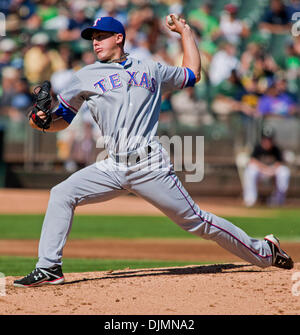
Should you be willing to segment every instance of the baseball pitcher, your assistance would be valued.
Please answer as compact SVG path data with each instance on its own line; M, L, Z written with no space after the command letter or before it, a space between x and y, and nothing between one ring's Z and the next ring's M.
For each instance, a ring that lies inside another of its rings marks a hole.
M44 83L37 94L36 103L30 117L30 125L34 128L47 132L57 132L68 127L84 102L86 102L94 120L101 130L108 155L106 159L86 167L76 172L63 182L52 188L39 242L38 261L34 270L25 277L15 281L14 286L27 287L49 284L59 284L63 282L62 261L63 249L71 228L75 208L85 204L105 201L129 192L141 197L155 206L183 229L202 238L213 240L222 247L246 261L263 268L273 265L290 270L293 266L293 261L280 247L279 241L271 234L260 240L249 237L246 233L228 221L213 214L200 209L187 192L176 175L167 152L155 138L158 124L162 92L178 90L195 85L200 79L201 64L200 55L193 36L193 32L185 20L171 15L172 20L166 20L167 27L172 31L180 34L183 52L182 66L178 67L164 65L151 61L141 61L130 57L124 50L126 35L123 25L112 17L102 17L96 20L94 25L82 31L82 38L90 40L97 58L96 63L84 67L74 74L73 78L58 97L60 104L53 113L49 113L49 83Z

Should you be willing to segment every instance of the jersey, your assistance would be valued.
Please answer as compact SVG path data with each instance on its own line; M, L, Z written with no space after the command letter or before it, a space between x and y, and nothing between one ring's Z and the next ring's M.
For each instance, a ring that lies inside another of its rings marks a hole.
M277 162L283 162L281 151L276 145L274 145L268 150L264 149L261 145L256 145L252 153L251 157L252 157L260 161L266 165L271 165Z
M149 143L156 134L161 106L161 94L169 90L179 89L195 85L195 75L189 68L165 65L152 61L142 61L129 57L124 63L108 63L97 61L93 64L84 67L76 72L64 91L58 95L60 106L56 113L70 123L85 101L95 121L99 127L104 141L104 147L113 154L134 151L140 146Z

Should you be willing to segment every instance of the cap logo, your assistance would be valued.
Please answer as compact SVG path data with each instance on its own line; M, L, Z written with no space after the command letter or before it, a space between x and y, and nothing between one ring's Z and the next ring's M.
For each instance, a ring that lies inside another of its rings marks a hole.
M94 27L97 26L98 22L102 19L101 18L97 18L94 22L94 26L93 24Z

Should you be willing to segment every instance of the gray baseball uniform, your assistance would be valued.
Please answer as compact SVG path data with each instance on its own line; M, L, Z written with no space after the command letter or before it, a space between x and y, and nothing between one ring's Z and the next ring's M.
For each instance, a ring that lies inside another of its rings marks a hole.
M58 97L61 103L57 113L70 123L85 100L96 123L100 126L109 158L93 164L77 172L51 190L49 202L43 225L39 247L39 259L36 267L50 267L56 264L62 264L62 253L68 235L71 229L74 212L76 206L108 200L125 193L130 192L143 198L158 208L183 229L202 238L213 240L221 246L246 261L261 267L272 266L272 254L267 241L251 238L243 231L228 221L215 215L200 209L187 192L176 175L167 152L155 138L160 110L161 93L169 89L180 89L194 84L192 72L186 68L162 65L151 61L143 62L129 57L123 64L96 62L79 70L69 85Z

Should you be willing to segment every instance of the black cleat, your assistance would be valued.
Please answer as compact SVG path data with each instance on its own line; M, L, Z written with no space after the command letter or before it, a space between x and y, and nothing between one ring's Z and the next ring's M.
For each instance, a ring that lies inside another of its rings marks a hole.
M292 269L294 264L293 261L290 256L289 256L280 248L280 244L278 239L272 234L271 234L269 235L268 235L264 238L268 243L271 249L273 257L272 264L274 266L279 268L288 269Z
M17 287L32 287L46 285L55 285L60 284L64 282L64 276L62 272L62 269L60 265L56 265L50 268L37 268L35 269L30 273L26 276L20 279L14 281L14 286Z

